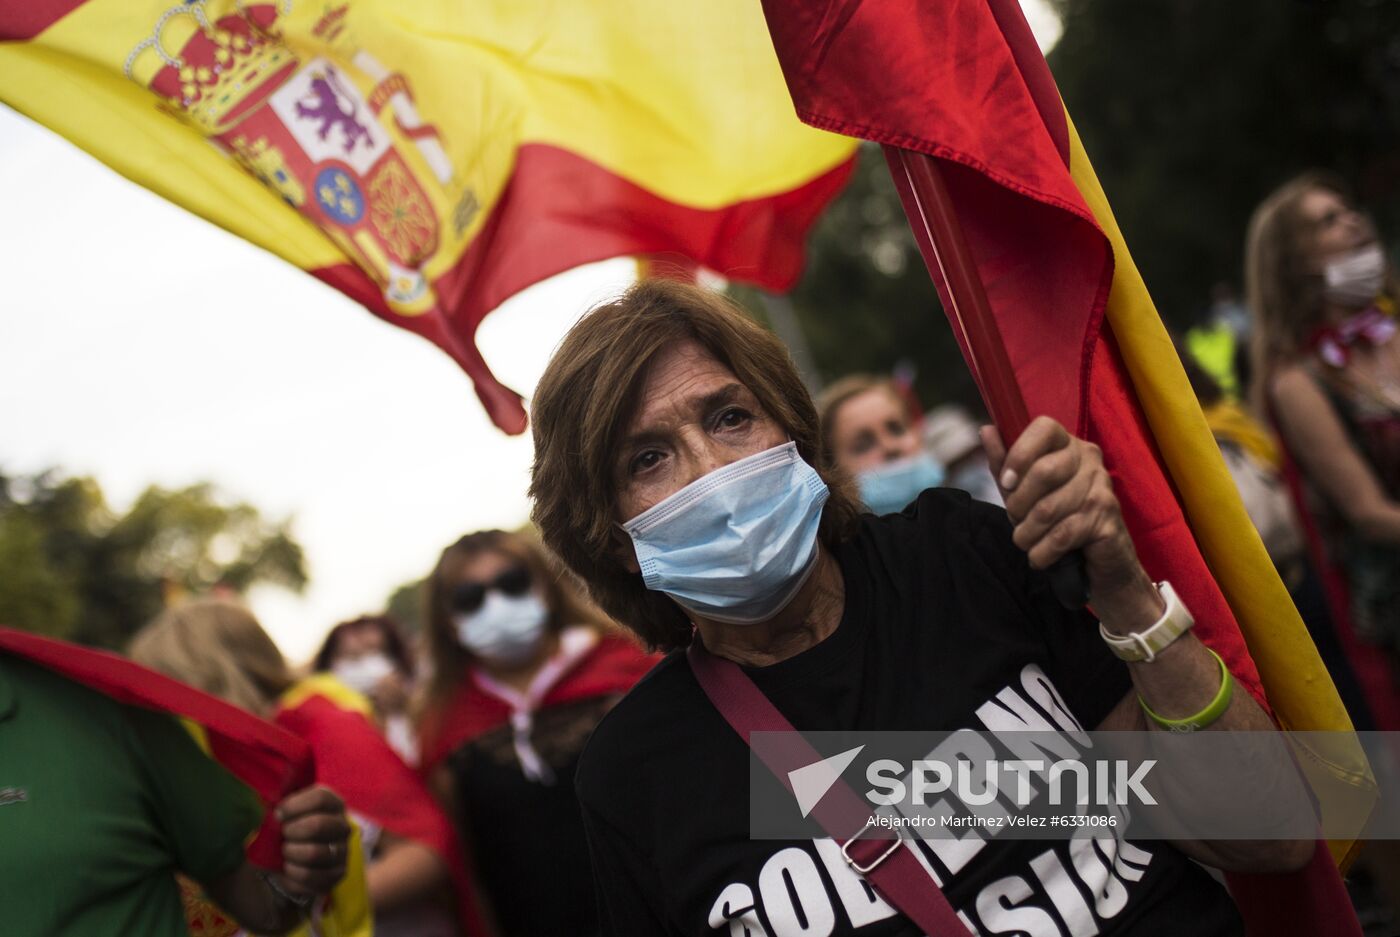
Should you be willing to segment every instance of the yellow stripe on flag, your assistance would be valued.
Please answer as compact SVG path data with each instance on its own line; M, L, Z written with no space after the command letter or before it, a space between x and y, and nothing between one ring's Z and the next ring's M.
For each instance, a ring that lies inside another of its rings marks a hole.
M410 71L412 105L443 134L444 154L456 172L451 191L472 191L482 208L461 232L443 229L444 246L427 265L430 277L451 266L474 237L509 178L518 146L538 142L570 150L676 204L709 209L792 190L851 157L855 141L804 126L794 113L757 4L736 0L715 0L702 4L658 4L633 0L588 4L491 3L446 5L418 0L357 0L346 5L343 32L328 24L330 7L296 3L278 14L277 40L304 60L345 55L369 70ZM175 51L195 28L192 15L163 18L169 0L88 0L29 41L0 43L0 99L95 154L122 175L308 271L344 262L348 252L197 132L179 121L144 85L161 60L150 48L133 53L158 22L163 43ZM420 181L433 179L430 165L391 120L386 129ZM439 186L424 181L423 190L443 218L456 203ZM234 0L212 0L201 8L211 22L236 10ZM355 51L361 40L374 50L371 58Z
M300 680L282 695L278 702L278 706L283 709L292 709L314 696L325 697L341 709L359 713L372 721L375 717L371 703L367 697L346 685L332 674L326 673L315 673Z
M1375 782L1348 715L1313 642L1245 510L1173 346L1131 256L1068 113L1072 176L1112 246L1115 266L1106 314L1135 390L1202 554L1234 613L1281 728L1295 732L1330 733L1308 735L1306 755L1335 779L1374 792ZM1356 847L1350 841L1329 844L1339 864L1349 860Z

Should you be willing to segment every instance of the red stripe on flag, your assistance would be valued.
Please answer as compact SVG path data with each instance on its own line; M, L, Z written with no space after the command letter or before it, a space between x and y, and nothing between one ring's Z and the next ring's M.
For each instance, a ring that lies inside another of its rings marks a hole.
M1308 556L1319 578L1338 644L1352 670L1367 707L1375 730L1389 732L1400 731L1400 695L1396 691L1396 679L1390 662L1381 647L1361 643L1351 622L1350 598L1345 575L1329 554L1324 536L1319 528L1297 464L1270 414L1272 423L1283 446L1282 470L1305 538Z
M483 317L521 289L576 266L620 256L676 253L728 277L780 292L792 288L801 272L805 234L824 206L845 184L855 163L847 161L798 188L771 196L734 203L717 209L702 209L671 202L566 149L540 144L522 146L511 180L462 260L434 284L443 309L418 316L402 316L391 312L374 282L359 268L346 264L311 271L314 275L360 302L380 317L429 339L451 355L472 377L479 397L496 424L508 432L521 433L526 426L519 396L498 382L474 345L475 331Z
M16 0L0 7L0 41L24 41L36 37L56 22L84 4L87 0Z
M1100 446L1142 565L1154 580L1169 579L1196 620L1195 633L1225 659L1235 677L1264 708L1269 708L1257 669L1241 638L1235 616L1205 563L1143 413L1110 327L1106 323L1093 357L1088 438Z
M1056 84L1018 0L988 0L988 4L1005 39L1027 88L1065 166L1070 166L1070 141L1064 106Z
M825 20L809 4L765 0L765 12L799 117L813 126L914 151L947 161L945 181L982 279L1030 414L1047 413L1081 434L1085 428L1088 368L1112 274L1111 251L1071 177L1013 52L983 0L960 0L943 4L863 3L844 7L841 17ZM1017 309L1014 328L1003 311Z
M325 696L313 695L293 706L280 709L274 714L274 722L308 742L316 756L316 781L338 792L351 812L363 816L395 836L415 842L433 851L444 861L450 871L460 924L468 935L488 932L481 921L469 864L451 823L421 778L390 747L376 727L362 714L344 709Z
M314 766L311 751L303 740L237 707L114 654L0 627L0 651L24 658L123 703L161 711L193 720L205 729L213 758L256 792L266 806L274 805L288 794L314 783ZM281 868L281 832L272 810L267 810L257 837L248 849L248 859L266 868Z
M793 0L764 0L765 15L800 118L808 123L947 160L945 178L1031 412L1048 412L1101 444L1143 565L1158 578L1171 578L1198 617L1201 636L1212 642L1253 695L1261 696L1260 682L1228 605L1205 565L1108 329L1095 343L1113 268L1112 250L1069 173L1044 84L1049 72L1029 54L1023 23L1006 32L1021 15L1014 3L973 0L918 4L887 0L839 4L839 15L828 16L832 7ZM1317 860L1304 872L1258 879L1240 876L1237 897L1251 933L1360 933L1335 870ZM1088 395L1079 414L1064 409L1066 385ZM973 361L982 351L962 337L964 350Z

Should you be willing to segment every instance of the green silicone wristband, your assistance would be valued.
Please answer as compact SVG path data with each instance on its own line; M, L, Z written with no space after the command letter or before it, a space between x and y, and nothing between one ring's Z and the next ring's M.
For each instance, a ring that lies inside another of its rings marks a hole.
M1206 728L1218 720L1228 709L1233 696L1234 680L1227 666L1217 653L1207 647L1207 651L1219 662L1221 677L1221 685L1213 700L1201 711L1191 716L1181 719L1167 719L1154 712L1140 695L1138 699L1141 707L1148 718L1164 729L1175 732L1193 732Z

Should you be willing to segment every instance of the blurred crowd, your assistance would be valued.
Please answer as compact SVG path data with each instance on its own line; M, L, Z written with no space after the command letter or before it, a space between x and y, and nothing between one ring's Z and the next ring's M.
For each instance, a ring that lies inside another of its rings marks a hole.
M358 842L376 933L383 935L588 935L601 929L583 820L573 786L580 754L598 722L660 658L611 621L532 532L471 532L448 546L424 581L421 623L371 614L335 625L305 672L290 665L250 612L233 601L202 599L175 605L143 629L130 644L130 658L284 727L307 741L317 756L318 783L336 798L291 806L316 820L300 839L289 824L287 875L239 883L241 846L258 820L239 797L216 792L191 769L147 799L154 829L162 829L202 812L198 850L164 835L131 879L182 873L186 903L207 899L254 929L283 930L346 869L346 849ZM1399 728L1396 682L1400 669L1400 352L1395 315L1400 286L1373 224L1338 179L1312 172L1282 187L1259 206L1248 231L1244 297L1221 286L1203 323L1180 337L1180 353L1226 465L1358 728ZM923 406L905 378L850 374L819 394L820 444L826 464L854 481L866 511L899 513L929 487L955 488L991 505L1003 503L974 415L955 405ZM49 868L90 933L162 933L113 895L131 886L81 874L65 883L62 855ZM69 691L18 660L0 660L0 721L11 694L34 711L61 706ZM139 727L140 738L109 758L133 758L129 784L148 783L143 760L159 757L166 773L179 771L195 741ZM28 933L8 917L16 912L0 904L0 932ZM171 883L144 900L160 903L179 893ZM103 705L85 697L76 705L90 714ZM72 827L86 832L87 818L75 812ZM226 934L242 925L222 918Z

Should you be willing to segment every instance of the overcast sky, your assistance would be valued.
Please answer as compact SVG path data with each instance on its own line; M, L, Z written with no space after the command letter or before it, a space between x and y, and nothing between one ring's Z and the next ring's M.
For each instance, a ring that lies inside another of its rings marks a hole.
M175 487L210 479L227 498L251 501L269 517L294 516L294 533L307 549L312 583L300 597L274 588L253 591L254 610L290 659L306 660L335 621L381 608L394 586L427 573L441 548L468 530L525 522L529 437L508 438L491 427L459 368L427 342L383 322L314 279L128 182L55 135L0 105L0 453L0 468L11 474L52 468L97 478L114 506L124 509L148 483ZM529 394L557 340L586 308L622 289L635 273L633 262L618 260L574 270L519 295L485 320L478 341L487 359L506 385ZM1038 0L1025 0L1032 24L1046 46L1058 34L1058 24Z

